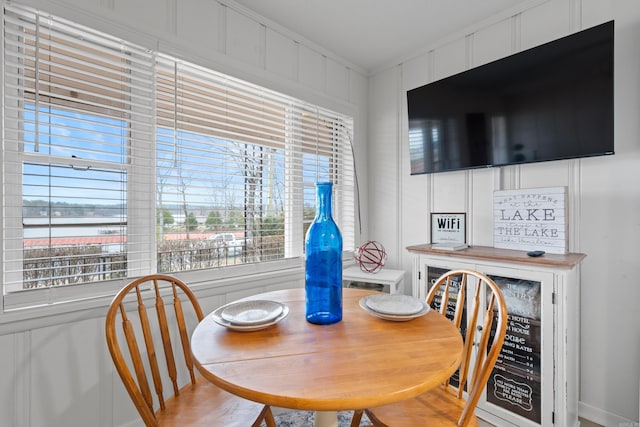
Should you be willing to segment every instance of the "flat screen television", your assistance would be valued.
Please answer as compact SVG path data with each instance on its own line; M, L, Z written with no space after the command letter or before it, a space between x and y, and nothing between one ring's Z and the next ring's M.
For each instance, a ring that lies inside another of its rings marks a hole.
M408 91L407 96L411 174L419 174L614 154L614 109L613 104L614 22L611 21Z

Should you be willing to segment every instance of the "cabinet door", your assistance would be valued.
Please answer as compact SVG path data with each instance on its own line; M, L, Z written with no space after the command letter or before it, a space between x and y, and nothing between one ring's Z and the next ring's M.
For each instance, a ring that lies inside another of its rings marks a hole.
M501 289L505 298L509 315L506 338L499 358L487 384L483 399L479 402L478 407L499 418L519 426L552 425L554 408L554 324L555 312L553 303L554 277L553 273L476 265L476 268L493 279Z
M477 411L480 417L499 426L553 426L555 394L554 341L554 321L557 315L553 299L556 278L553 272L504 267L481 263L453 261L437 257L419 256L416 267L414 295L424 299L431 286L440 275L449 270L463 268L479 271L491 277L500 287L505 297L509 314L507 334L500 356L487 384L484 394L478 404ZM480 325L466 325L466 316L463 316L463 335L465 327L477 327ZM450 384L457 386L455 375ZM468 293L467 301L474 297Z

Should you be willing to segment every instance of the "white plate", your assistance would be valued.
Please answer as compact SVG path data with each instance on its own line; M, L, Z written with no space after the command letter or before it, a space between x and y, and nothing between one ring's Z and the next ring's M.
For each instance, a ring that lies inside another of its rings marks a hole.
M425 303L418 299L412 296L401 294L378 294L365 297L365 302L368 308L382 314L399 315L411 315L419 312L424 309Z
M225 306L220 315L224 320L237 325L255 325L269 322L278 317L283 312L283 305L275 301L261 300L254 300L250 301L244 301L232 303Z
M221 313L225 308L227 306L223 306L214 311L211 315L212 319L218 324L231 330L245 332L255 331L268 328L276 324L285 318L289 313L289 307L283 304L283 309L280 315L279 315L274 319L268 322L252 325L238 325L230 322L226 320L221 317Z
M363 297L359 302L361 308L379 318L392 321L401 322L408 321L424 315L428 313L430 309L430 306L426 304L423 304L423 309L416 313L409 315L397 315L381 313L369 308L366 302L367 297Z

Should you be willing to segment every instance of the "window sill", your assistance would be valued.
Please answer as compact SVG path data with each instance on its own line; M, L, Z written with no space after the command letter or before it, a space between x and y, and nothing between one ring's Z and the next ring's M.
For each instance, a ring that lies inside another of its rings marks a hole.
M293 259L271 262L268 266L264 264L247 264L232 268L213 270L202 270L171 274L188 283L198 298L202 298L258 288L276 287L286 281L304 283L304 258ZM10 309L0 313L0 335L4 335L48 326L104 317L107 309L117 291L132 279L128 279L107 289L103 288L100 295L86 293L78 296L73 300L48 302L47 296L43 296L36 302L27 307ZM344 252L343 257L343 266L353 264L353 252ZM48 292L48 290L37 290L33 292ZM7 296L5 295L5 308L7 304ZM74 291L66 289L67 294Z
M249 290L257 288L257 282L260 288L285 282L286 278L291 282L298 281L304 282L304 266L300 259L272 263L266 269L264 265L252 264L238 266L243 268L212 271L202 270L198 271L178 273L172 275L188 283L198 298L205 298L209 296L221 295L242 290ZM86 295L78 296L73 300L46 303L44 294L39 302L32 304L28 307L6 310L0 314L0 335L21 332L42 327L104 317L116 291L132 279L118 284L117 288L107 293L104 289L101 295ZM46 290L33 292L48 292ZM5 306L7 300L5 295Z

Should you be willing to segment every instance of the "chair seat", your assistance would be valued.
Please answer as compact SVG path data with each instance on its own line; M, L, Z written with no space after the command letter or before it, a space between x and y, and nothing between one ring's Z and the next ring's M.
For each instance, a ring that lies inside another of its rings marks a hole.
M217 387L199 376L195 385L189 384L180 389L179 398L173 397L166 400L166 409L155 412L160 427L222 426L229 427L247 427L261 415L262 411L269 407L233 395Z
M415 427L436 426L440 427L457 426L458 420L464 408L466 402L456 396L457 391L451 387L440 386L414 398L393 404L369 409L365 412L374 425L385 425L395 427ZM474 414L467 426L472 427L478 427L478 421Z

